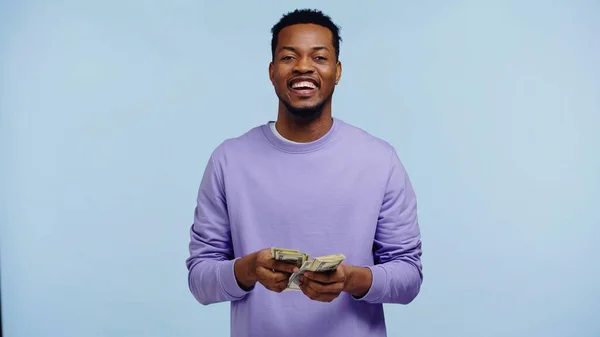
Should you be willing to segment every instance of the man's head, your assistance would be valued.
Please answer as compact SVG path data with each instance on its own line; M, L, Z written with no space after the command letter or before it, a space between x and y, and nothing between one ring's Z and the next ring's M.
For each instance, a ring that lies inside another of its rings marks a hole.
M331 99L335 88L341 76L341 64L339 60L339 44L341 40L339 33L339 27L334 24L329 17L319 11L313 10L297 10L284 15L281 19L272 29L272 61L269 66L270 79L281 102L290 113L300 119L309 120L317 118L324 109L331 109Z

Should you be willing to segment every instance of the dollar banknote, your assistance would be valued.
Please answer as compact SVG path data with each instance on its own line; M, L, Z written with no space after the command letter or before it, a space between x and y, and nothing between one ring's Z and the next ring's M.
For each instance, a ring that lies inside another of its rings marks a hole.
M290 276L286 290L300 290L299 285L299 279L306 271L317 272L330 272L335 271L340 264L345 260L345 256L342 254L335 254L333 255L323 256L314 258L312 261L307 261L300 267L298 272L293 274Z
M317 257L310 261L310 255L298 250L272 247L270 252L275 260L283 261L289 263L294 264L299 268L298 272L292 274L288 280L288 284L286 290L300 290L299 285L299 279L306 271L321 272L328 272L335 271L338 266L345 260L345 256L342 254L336 254Z
M299 279L306 271L323 272L328 272L333 271L345 260L345 256L342 254L337 254L317 257L310 261L310 255L297 250L272 247L271 250L272 255L274 259L295 264L300 270L290 276L286 290L299 290Z
M302 267L304 263L310 259L309 255L300 251L296 250L273 247L271 249L271 253L274 259L279 261L283 261L287 263L295 264L298 268Z

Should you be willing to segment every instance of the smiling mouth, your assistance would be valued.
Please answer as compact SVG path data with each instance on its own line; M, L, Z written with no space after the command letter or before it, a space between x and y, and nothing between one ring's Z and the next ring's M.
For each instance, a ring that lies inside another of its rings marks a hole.
M313 90L317 88L317 87L313 82L309 81L298 81L300 82L293 83L291 86L292 89L299 90Z
M291 82L290 87L291 91L297 95L303 97L310 96L316 92L318 88L318 86L316 82L312 80L304 79L299 79L301 80L296 80Z

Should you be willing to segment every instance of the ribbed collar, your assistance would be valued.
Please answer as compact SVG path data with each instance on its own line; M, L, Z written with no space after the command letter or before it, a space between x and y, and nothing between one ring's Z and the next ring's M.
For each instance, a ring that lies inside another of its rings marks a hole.
M303 143L291 143L279 138L274 134L269 125L270 121L262 125L261 128L263 133L266 138L273 146L282 151L290 153L305 153L315 151L328 144L333 138L338 131L341 121L333 117L333 122L329 131L324 135L315 141Z

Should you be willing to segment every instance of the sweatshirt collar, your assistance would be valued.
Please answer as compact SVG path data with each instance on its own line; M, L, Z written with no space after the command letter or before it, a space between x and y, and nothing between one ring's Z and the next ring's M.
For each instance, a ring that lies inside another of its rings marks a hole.
M269 121L261 126L262 131L267 140L276 148L282 151L290 153L303 153L312 152L318 150L329 143L337 132L341 121L333 117L333 122L331 127L325 135L311 142L299 143L293 143L280 138L275 135L268 124L274 121Z

